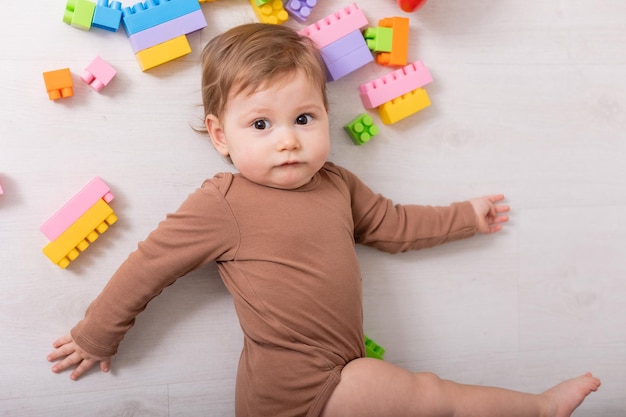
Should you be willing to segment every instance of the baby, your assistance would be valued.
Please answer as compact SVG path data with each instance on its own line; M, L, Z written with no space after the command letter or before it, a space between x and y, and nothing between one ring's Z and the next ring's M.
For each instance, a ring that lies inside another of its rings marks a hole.
M285 26L250 24L233 28L206 44L202 59L202 89L206 129L215 149L233 163L239 173L219 173L190 195L175 213L168 215L117 270L98 297L90 305L84 318L66 335L53 342L55 350L48 355L55 373L75 366L70 378L77 379L97 362L106 373L121 341L150 300L180 277L208 262L216 262L221 277L232 296L245 338L238 368L235 403L237 416L377 416L558 416L569 416L590 392L597 390L601 382L590 374L568 380L537 396L496 388L463 385L426 373L412 373L390 363L365 357L362 311L361 275L355 250L355 242L393 253L430 247L482 233L496 233L508 219L502 195L492 195L441 207L396 204L371 190L351 172L328 161L330 141L324 66L315 44Z

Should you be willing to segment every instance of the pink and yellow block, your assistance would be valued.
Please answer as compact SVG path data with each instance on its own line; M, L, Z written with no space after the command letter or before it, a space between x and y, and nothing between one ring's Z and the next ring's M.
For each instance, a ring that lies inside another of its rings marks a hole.
M100 177L95 177L78 193L40 227L43 234L51 241L43 249L43 253L54 263L65 269L82 252L113 224L117 221L117 217L108 203L115 197L108 187Z

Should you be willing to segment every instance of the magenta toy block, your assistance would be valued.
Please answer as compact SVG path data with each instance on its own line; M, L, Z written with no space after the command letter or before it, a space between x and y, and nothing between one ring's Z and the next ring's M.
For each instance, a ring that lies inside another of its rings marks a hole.
M108 203L115 198L106 184L100 177L95 177L78 193L40 227L41 232L51 241L56 239L71 225L99 200L102 199Z
M0 186L0 194L1 196L4 192L1 185Z
M122 21L124 26L127 36L161 24L184 15L201 9L198 0L147 0L143 3L138 3L131 7L124 7Z
M320 49L336 41L350 33L363 27L368 24L367 18L359 7L354 2L346 7L334 13L299 31L300 34L309 37L317 44Z
M179 36L188 34L195 31L206 27L207 23L202 10L200 10L190 13L136 33L129 36L129 40L134 53L136 53L140 51L162 43Z
M86 68L80 77L80 79L91 86L95 90L99 92L107 85L116 74L116 70L99 56L97 56Z
M361 100L365 108L370 109L375 108L382 104L423 86L433 81L429 71L420 60L403 67L384 76L359 86Z
M374 59L360 31L356 30L323 48L319 51L326 65L327 73L327 79L330 81L336 80L342 77L368 63L373 61Z
M317 4L317 0L285 0L284 6L289 15L293 17L296 20L301 23L305 21L310 15L312 10Z
M111 1L109 5L109 0L98 0L93 17L92 26L109 31L116 32L119 28L122 16L122 4L118 1Z

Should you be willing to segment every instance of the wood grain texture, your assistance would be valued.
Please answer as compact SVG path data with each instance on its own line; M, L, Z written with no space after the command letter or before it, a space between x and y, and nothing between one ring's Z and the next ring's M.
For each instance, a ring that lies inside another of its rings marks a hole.
M591 370L603 379L603 386L574 414L579 417L623 417L626 413L626 250L626 47L626 2L478 0L462 5L452 0L431 0L411 18L410 60L424 60L435 80L427 87L433 106L392 126L385 125L371 112L382 132L363 147L355 147L341 128L363 110L356 87L389 71L372 64L329 85L332 143L331 160L356 172L373 188L400 203L445 204L487 193L504 192L513 209L506 231L419 252L393 256L358 247L363 270L365 331L386 350L386 359L412 370L428 370L461 382L493 385L538 392L562 379ZM78 382L51 372L45 358L53 341L73 326L119 264L153 228L208 176L232 168L220 159L207 138L190 128L200 123L200 49L211 37L232 26L256 20L246 0L220 0L202 5L209 27L189 36L192 54L143 74L123 33L83 32L62 23L63 2L41 2L26 7L22 2L7 2L0 17L0 75L0 183L5 191L0 197L0 416L233 416L234 380L242 336L232 302L212 265L181 279L150 304L126 338L109 374L91 372ZM120 220L66 270L58 269L40 251L47 241L37 228L95 175L102 177L117 196L111 204ZM75 97L55 103L48 101L41 72L70 66L74 76ZM99 95L77 78L97 54L115 67L119 74ZM357 2L373 24L385 16L404 15L393 0ZM348 4L321 2L309 20L313 22Z

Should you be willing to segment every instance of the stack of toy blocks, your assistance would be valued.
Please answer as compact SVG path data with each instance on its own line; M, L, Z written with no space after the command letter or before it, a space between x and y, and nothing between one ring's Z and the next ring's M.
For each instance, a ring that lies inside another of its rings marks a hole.
M54 263L65 269L83 251L113 224L117 221L117 217L108 203L115 197L108 187L100 177L96 177L39 228L50 241L43 249L44 254Z
M281 24L288 20L288 14L283 5L282 0L249 0L250 4L258 19L261 23L274 24Z
M432 78L430 72L421 61L416 61L389 74L359 86L361 100L365 108L370 109L377 108L382 121L386 124L392 124L429 106L430 100L426 91L422 87L431 82Z
M366 26L368 22L366 17L356 4L352 3L339 11L303 29L299 33L312 39L320 49L321 54L326 66L327 80L334 81L373 61L373 57L360 30L362 27Z
M66 8L63 20L66 23L83 30L90 30L91 26L110 31L115 32L119 29L122 16L122 4L118 1L98 0L97 4L88 0L68 0L66 4Z
M143 3L138 3L131 7L124 8L122 22L134 52L142 70L144 71L183 56L191 52L191 48L188 42L186 35L197 30L204 28L207 24L199 4L198 0L148 0Z
M391 39L391 47L389 51L380 51L376 55L376 62L381 65L388 66L403 66L407 65L409 30L409 22L408 18L400 17L392 17L379 20L378 25L378 29L384 33L386 28L388 31L390 28L392 34Z

